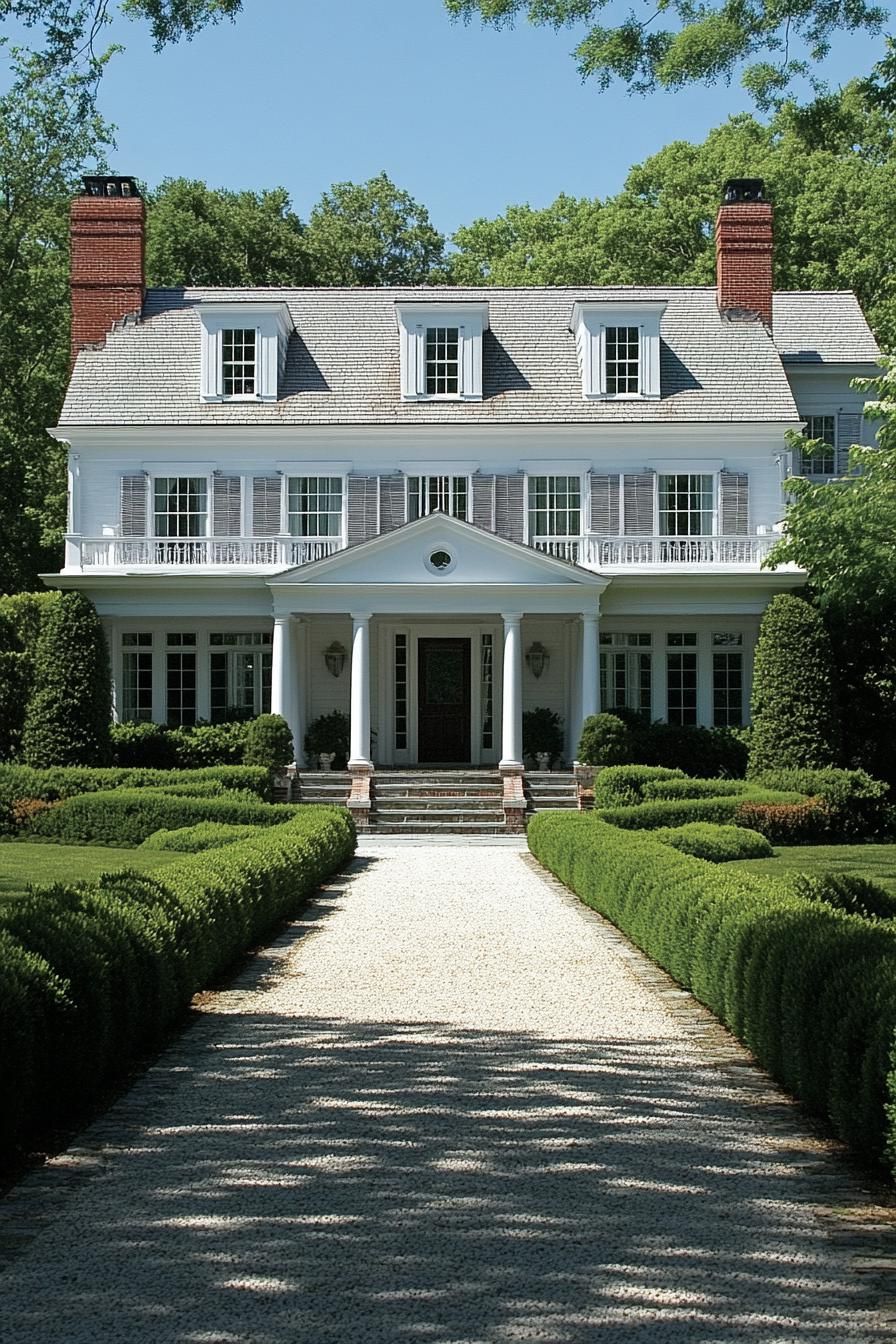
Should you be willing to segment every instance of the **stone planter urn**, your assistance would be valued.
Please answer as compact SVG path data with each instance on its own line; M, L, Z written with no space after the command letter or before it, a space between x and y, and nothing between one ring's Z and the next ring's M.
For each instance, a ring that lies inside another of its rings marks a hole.
M549 772L551 763L551 754L547 752L540 752L536 754L537 767L539 772Z
M330 772L332 769L332 764L336 754L335 752L328 753L324 752L319 754L319 769L323 772Z

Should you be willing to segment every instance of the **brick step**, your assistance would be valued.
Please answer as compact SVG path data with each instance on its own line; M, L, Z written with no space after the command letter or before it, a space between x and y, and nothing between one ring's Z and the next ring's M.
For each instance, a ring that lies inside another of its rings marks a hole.
M578 810L578 798L563 797L534 797L529 800L530 810L554 810L559 809Z
M398 801L402 799L450 799L464 798L487 801L500 800L503 796L503 790L497 787L486 789L443 789L422 785L418 788L408 786L398 787L385 787L375 784L372 791L375 797L384 801Z

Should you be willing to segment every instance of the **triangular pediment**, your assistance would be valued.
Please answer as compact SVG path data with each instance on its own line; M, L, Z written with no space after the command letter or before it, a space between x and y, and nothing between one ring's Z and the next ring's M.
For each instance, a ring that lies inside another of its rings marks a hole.
M582 586L602 592L609 580L574 565L497 536L444 514L435 513L407 524L393 531L268 579L269 587L315 584L363 586L367 585L442 586L510 585L531 586Z

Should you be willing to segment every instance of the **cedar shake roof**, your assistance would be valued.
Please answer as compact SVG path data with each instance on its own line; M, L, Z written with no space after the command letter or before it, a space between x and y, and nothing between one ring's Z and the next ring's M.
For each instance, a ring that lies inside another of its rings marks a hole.
M196 288L148 291L140 321L128 321L111 331L102 348L82 351L77 360L59 425L228 425L385 426L525 424L613 426L621 423L794 422L800 420L781 359L817 362L875 362L879 354L853 294L776 294L774 339L759 321L730 321L719 316L714 288L629 287L333 289ZM286 302L295 325L276 402L203 403L200 399L200 320L192 305L201 302ZM483 337L483 401L401 402L396 301L446 302L488 302L490 327ZM661 325L661 399L585 401L570 320L575 301L666 301Z

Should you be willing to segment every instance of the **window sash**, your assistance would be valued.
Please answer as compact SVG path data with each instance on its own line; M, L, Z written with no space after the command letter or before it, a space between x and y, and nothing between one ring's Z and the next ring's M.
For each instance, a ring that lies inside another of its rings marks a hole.
M427 396L457 396L460 392L460 327L434 326L426 328L425 337L425 386Z
M529 493L528 505L530 538L563 537L578 538L581 534L581 479L577 476L531 476L528 483Z
M804 450L802 454L802 474L813 476L830 476L836 474L836 417L832 414L808 416L804 436L808 440L818 440L814 448Z
M695 726L697 722L697 707L698 661L696 652L667 652L667 719L670 724Z
M611 396L638 395L641 390L641 332L638 326L607 326L604 332L604 380L606 393Z
M674 473L659 475L658 482L659 535L668 537L701 536L713 535L715 531L715 478L712 474Z
M291 536L317 538L341 536L343 515L343 482L341 477L314 476L288 477L288 531Z
M202 537L207 535L208 517L208 483L204 477L157 477L154 481L154 535L159 538Z
M257 372L258 334L255 328L226 328L221 331L221 393L225 397L255 396L257 391Z
M169 651L166 655L166 722L172 726L193 725L196 721L196 652L175 652Z
M713 653L713 721L715 727L741 727L743 722L743 655L739 652Z
M151 650L142 651L138 648L130 647L124 649L122 655L121 709L121 721L140 722L152 721L153 701L153 656Z
M210 717L212 722L219 722L227 718L232 710L236 710L253 716L270 711L272 659L271 652L259 647L254 649L216 649L209 655Z
M440 475L436 476L408 476L407 481L408 502L407 515L408 521L440 511L464 521L468 520L469 486L467 476Z
M601 689L601 707L610 712L618 708L627 708L640 713L649 719L652 714L652 652L648 649L630 651L620 647L615 649L605 649L601 651L600 673Z

